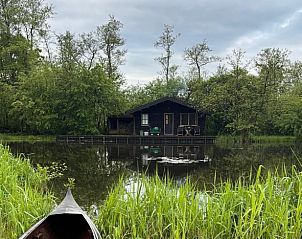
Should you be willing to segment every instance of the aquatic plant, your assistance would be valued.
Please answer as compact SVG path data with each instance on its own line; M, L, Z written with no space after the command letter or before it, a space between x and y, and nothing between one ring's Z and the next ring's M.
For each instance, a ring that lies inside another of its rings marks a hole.
M112 191L105 202L99 209L100 213L97 222L103 238L229 238L302 238L302 174L294 165L290 173L284 168L280 174L279 171L262 173L263 166L260 166L256 175L251 175L247 178L242 178L234 182L229 181L216 184L210 191L198 191L188 179L181 187L167 177L163 180L157 176L151 177L142 176L136 179L132 190L121 181Z
M46 184L49 179L46 168L38 167L34 169L29 160L22 157L14 157L9 150L9 148L0 144L0 238L16 238L29 228L33 223L37 221L51 210L54 205L54 196L46 189Z
M3 142L54 142L55 140L55 136L43 135L29 135L11 134L4 134L0 133L0 143Z
M297 138L293 136L276 136L270 135L272 136L261 135L259 136L255 135L251 135L249 139L244 143L264 144L277 144L275 143L284 144L291 144L296 142ZM235 145L243 145L243 143L241 140L240 136L230 135L219 135L216 140L216 144L222 147L232 147Z

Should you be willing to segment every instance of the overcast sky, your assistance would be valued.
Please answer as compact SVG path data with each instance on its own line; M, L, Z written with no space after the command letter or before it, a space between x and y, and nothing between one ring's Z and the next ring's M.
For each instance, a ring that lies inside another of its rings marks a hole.
M173 48L175 52L173 63L180 65L180 73L186 72L186 65L183 59L183 50L206 39L214 55L225 56L237 47L246 50L248 57L253 57L262 49L269 47L287 48L292 52L291 59L302 59L302 0L296 0L46 0L53 5L55 14L50 21L51 28L57 33L62 33L68 30L76 34L95 30L97 26L107 23L110 14L123 23L122 37L126 40L127 55L125 64L121 69L126 78L128 84L143 84L155 78L160 70L159 64L153 60L161 54L160 49L155 49L153 45L162 32L164 24L173 25L176 33L181 33ZM207 71L210 72L214 69L209 66Z

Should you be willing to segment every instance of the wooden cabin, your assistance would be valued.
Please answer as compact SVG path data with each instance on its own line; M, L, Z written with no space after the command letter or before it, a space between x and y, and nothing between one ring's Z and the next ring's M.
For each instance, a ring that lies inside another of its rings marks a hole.
M165 97L129 110L123 115L115 117L108 117L108 133L118 135L138 135L142 136L155 135L163 135L170 136L174 135L183 136L197 136L203 134L205 125L206 113L200 112L191 105L177 98Z

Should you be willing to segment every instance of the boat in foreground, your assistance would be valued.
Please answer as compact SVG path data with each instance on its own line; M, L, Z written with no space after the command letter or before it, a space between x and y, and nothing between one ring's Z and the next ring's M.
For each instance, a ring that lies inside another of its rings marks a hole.
M101 237L96 227L92 221L87 215L79 206L76 202L73 197L70 189L69 188L65 197L61 203L47 216L41 220L37 223L20 237L19 239L100 239Z

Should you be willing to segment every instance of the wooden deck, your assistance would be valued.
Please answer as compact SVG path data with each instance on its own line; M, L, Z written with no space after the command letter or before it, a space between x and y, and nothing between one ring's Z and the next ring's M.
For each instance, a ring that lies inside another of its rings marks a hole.
M210 144L214 144L216 137L214 136L144 136L122 135L94 135L92 136L88 135L74 136L64 135L60 135L55 139L59 142L89 144L125 144L148 145L189 145Z

